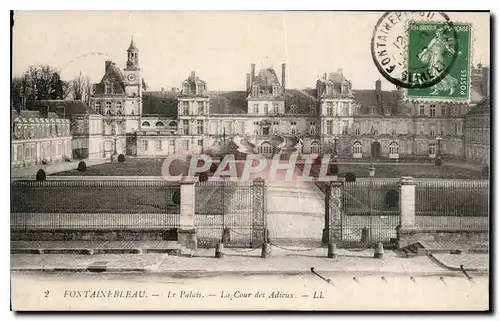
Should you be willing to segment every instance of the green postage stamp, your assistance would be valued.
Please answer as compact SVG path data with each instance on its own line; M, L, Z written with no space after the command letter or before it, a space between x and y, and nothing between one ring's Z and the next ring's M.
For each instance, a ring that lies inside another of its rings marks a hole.
M406 95L408 99L425 100L461 100L466 101L470 100L470 77L471 55L471 23L450 23L431 21L410 21L408 28L408 47L407 70L419 70L420 72L407 74L408 79L414 83L424 83L429 79L439 79L431 86L418 86L406 89Z

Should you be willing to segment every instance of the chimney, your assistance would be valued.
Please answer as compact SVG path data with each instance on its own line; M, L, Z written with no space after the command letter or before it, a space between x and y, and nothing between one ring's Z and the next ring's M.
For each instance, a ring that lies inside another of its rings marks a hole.
M195 78L196 74L195 75L195 71L191 71L191 78Z
M251 82L252 84L255 80L255 64L251 64Z
M325 80L327 80L327 73L324 73L323 78Z
M375 83L375 90L377 102L378 107L382 107L382 94L381 85L381 81L379 78Z
M282 66L282 82L283 94L285 91L286 85L285 80L286 82L286 64L283 63Z
M105 71L107 71L107 69L111 66L112 62L113 61L107 60L105 62Z
M164 90L164 87L161 87L161 92L164 92L165 88Z
M246 75L246 89L248 93L250 91L251 83L251 76L248 72Z

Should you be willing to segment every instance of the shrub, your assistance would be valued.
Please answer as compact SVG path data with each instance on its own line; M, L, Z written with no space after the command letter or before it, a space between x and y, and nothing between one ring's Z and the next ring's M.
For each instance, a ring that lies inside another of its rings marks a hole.
M200 172L199 178L199 182L204 182L208 181L208 177L209 178L207 173L206 172L202 172L201 174Z
M484 177L488 177L489 175L489 166L484 166L481 171L481 175Z
M172 200L174 204L179 205L180 205L181 196L180 194L180 190L176 190L173 195Z
M46 174L44 170L43 169L39 169L36 174L36 181L45 181L46 179Z
M117 162L123 163L125 160L125 156L122 154L120 154L117 159L119 161Z
M85 172L87 169L86 163L84 161L81 161L78 163L78 167L77 168L79 172Z
M441 157L440 159L439 157L435 159L435 166L441 166L442 164L442 162Z
M350 172L346 174L345 179L346 182L355 182L356 180L356 175L354 173Z

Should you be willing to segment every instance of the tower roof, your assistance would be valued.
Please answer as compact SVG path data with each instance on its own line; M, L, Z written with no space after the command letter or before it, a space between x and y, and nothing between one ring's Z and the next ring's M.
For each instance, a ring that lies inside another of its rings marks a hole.
M134 37L132 37L130 45L128 49L128 51L138 51L138 49L135 44L133 38Z

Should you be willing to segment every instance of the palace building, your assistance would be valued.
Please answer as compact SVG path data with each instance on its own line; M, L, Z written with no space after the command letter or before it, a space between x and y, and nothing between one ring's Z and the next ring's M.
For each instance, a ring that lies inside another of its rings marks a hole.
M336 153L339 158L354 159L433 159L439 152L443 158L477 159L470 150L479 151L465 131L474 128L469 120L471 109L489 94L489 68L478 67L473 69L471 89L472 104L403 102L403 90L382 91L380 79L375 81L373 90L356 90L342 69L326 73L316 81L315 88L293 89L287 88L287 66L283 63L280 76L273 67L256 70L254 64L250 64L250 71L246 76L246 87L239 91L209 91L209 84L193 70L180 84L180 88L157 91L146 91L146 87L139 65L139 50L132 39L128 49L126 66L123 70L110 61L106 61L104 76L95 87L89 104L95 114L102 116L102 156L107 157L113 154L123 154L141 157L158 157L176 153L257 153L266 155L283 154L315 155L321 153Z

